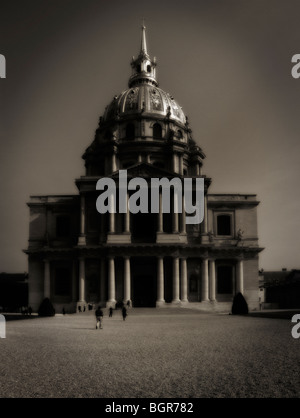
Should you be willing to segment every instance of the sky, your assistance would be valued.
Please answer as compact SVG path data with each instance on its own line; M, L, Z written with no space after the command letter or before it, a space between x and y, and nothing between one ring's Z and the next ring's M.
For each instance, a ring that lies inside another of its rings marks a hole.
M95 0L2 0L0 10L0 53L6 57L6 79L0 79L0 249L0 272L27 272L27 257L22 251L27 247L29 227L29 209L26 204L31 195L66 194L77 193L74 180L84 174L84 163L81 156L93 140L99 117L115 95L125 90L131 73L130 62L133 55L137 56L140 46L141 24L144 17L147 30L147 44L150 55L158 58L157 74L160 87L174 96L189 119L194 138L206 154L203 173L212 178L210 193L254 193L260 202L258 209L258 225L259 245L265 248L260 255L259 267L268 270L300 268L299 254L300 198L299 189L300 157L300 80L292 77L292 56L300 52L300 2L296 0L223 0L147 1L141 0L113 1Z

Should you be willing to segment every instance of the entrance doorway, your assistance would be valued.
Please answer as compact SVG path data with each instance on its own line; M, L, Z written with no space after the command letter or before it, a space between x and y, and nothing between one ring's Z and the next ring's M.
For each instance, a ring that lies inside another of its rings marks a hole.
M132 287L132 302L134 307L156 307L157 289L157 259L154 257L132 257L131 267Z

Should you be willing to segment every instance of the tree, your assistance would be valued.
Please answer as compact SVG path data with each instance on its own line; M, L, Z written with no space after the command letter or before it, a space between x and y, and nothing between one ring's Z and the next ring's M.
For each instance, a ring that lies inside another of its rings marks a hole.
M55 310L49 298L45 298L42 302L40 306L38 311L38 315L44 317L50 316L54 316L55 314Z
M246 301L243 295L240 292L236 294L233 300L232 309L232 314L237 315L243 315L248 314L248 306Z

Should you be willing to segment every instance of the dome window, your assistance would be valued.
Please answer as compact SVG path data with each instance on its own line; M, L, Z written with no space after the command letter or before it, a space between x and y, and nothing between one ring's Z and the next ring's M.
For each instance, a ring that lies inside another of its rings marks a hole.
M178 130L177 133L177 137L180 139L184 138L183 137L182 131L180 130Z
M151 72L151 66L149 65L147 65L147 72Z
M156 139L162 139L162 128L160 124L156 123L153 126L153 138Z
M127 123L126 130L126 139L134 139L135 135L135 128L134 124L130 123L128 125Z

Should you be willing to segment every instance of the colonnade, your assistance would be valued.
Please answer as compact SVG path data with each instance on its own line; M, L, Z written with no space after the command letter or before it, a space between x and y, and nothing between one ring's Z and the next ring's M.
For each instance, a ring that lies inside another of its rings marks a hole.
M187 257L173 257L172 286L172 303L188 302ZM211 258L203 258L201 264L201 273L202 287L201 302L216 301L216 273L215 260ZM108 256L108 270L105 276L105 271L104 258L101 264L101 279L100 292L103 298L105 280L107 276L108 297L107 304L112 305L116 303L115 256ZM157 256L157 295L156 302L158 306L165 303L164 288L165 284L164 271L164 256ZM124 263L124 290L123 301L126 302L131 299L131 265L129 256L123 257ZM79 257L79 280L78 284L79 290L79 302L85 302L85 257ZM244 288L243 259L238 259L236 265L236 292L244 293ZM50 298L51 293L50 284L50 260L44 259L44 297Z
M183 257L173 257L173 272L172 295L173 293L172 303L188 302L187 258ZM211 301L216 301L216 286L215 259L203 258L201 265L202 290L201 299L202 302ZM112 255L108 259L107 283L108 289L108 304L112 304L116 303L115 259ZM164 292L164 257L158 255L157 260L157 305L165 303ZM124 256L124 302L131 300L131 273L130 256ZM83 257L79 259L79 302L85 302L85 260ZM237 260L236 277L236 291L244 293L243 265L243 259ZM44 297L50 297L50 265L49 260L44 260ZM100 292L103 296L104 290L104 264L102 261L101 272L102 278Z

